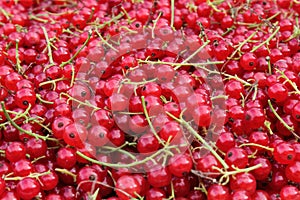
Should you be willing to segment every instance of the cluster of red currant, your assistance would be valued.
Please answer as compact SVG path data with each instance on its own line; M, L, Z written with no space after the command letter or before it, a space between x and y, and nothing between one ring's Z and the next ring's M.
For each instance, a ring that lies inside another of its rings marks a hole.
M300 200L300 88L300 80L298 75L300 71L300 25L298 17L300 13L300 2L296 0L215 0L87 0L83 1L61 0L2 0L0 6L0 199L6 200L33 199L58 200L128 200L132 199L147 200L241 200Z

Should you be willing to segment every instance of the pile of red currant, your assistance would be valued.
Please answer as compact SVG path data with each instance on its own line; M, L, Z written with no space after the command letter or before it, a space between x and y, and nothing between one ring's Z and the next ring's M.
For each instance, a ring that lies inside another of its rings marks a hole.
M29 200L33 199L58 200L172 200L300 200L300 25L299 20L300 0L82 0L2 0L0 7L0 200Z

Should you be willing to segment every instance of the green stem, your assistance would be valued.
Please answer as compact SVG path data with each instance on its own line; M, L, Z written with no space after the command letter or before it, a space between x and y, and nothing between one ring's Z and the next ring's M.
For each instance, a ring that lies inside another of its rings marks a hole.
M110 48L117 52L119 51L114 47L114 46L107 42L108 41L104 39L101 35L97 29L95 29L95 31L98 36L104 44L108 46Z
M294 128L289 126L279 115L274 108L270 100L268 100L269 107L270 107L273 113L276 117L283 125L286 129L292 133L297 139L300 139L300 137L294 132Z
M54 104L54 102L52 102L42 99L42 98L40 94L36 94L37 99L41 102L47 104Z
M66 62L62 62L60 65L61 68L68 64L70 64L77 56L88 43L92 35L92 31L91 30L88 32L88 36L84 43L80 48L81 49L78 49L76 53L67 61Z
M87 106L93 108L95 110L99 110L102 108L100 108L96 106L95 106L87 101L88 102L83 102L79 100L78 100L75 98L74 98L68 94L66 93L62 93L59 95L68 97L68 100L71 100L76 102L80 104L81 105Z
M179 123L180 123L191 133L202 143L204 147L208 149L222 165L225 168L223 169L227 169L230 167L227 164L219 154L202 138L198 133L198 132L193 129L194 128L190 126L188 122L187 122L181 118L182 119L179 119L170 113L167 112L168 115L172 118Z
M156 138L159 142L161 144L165 146L165 144L158 135L151 121L146 107L145 98L144 96L141 96L141 101L143 108L146 119L149 125L151 130Z
M253 143L244 143L240 145L239 146L239 147L250 146L251 147L252 146L257 147L270 151L274 151L274 149L269 147L264 146L259 144Z
M21 132L25 132L24 133L33 137L41 139L46 141L47 140L55 141L57 142L58 140L54 138L49 138L49 135L45 136L42 136L38 134L33 133L30 131L28 131L22 128L15 123L10 117L5 107L5 105L3 101L1 103L2 110L6 118L11 124L13 126L18 130Z
M20 64L19 53L19 40L16 40L16 66L18 73L21 73L22 68Z
M257 31L254 32L245 40L241 43L240 44L236 50L232 53L228 59L229 60L230 60L234 57L236 53L240 51L243 46L256 34L257 34Z
M155 34L154 31L157 23L162 14L162 12L159 12L158 16L154 21L153 19L153 24L152 31L151 35L153 39L155 38Z
M60 173L68 175L72 177L75 183L76 181L77 175L73 173L66 169L56 168L55 167L55 171L60 172Z
M172 29L175 30L174 25L174 19L175 15L174 17L175 13L175 0L171 0L171 23L170 24Z
M207 41L200 47L195 51L187 58L183 61L180 63L186 63L190 60L204 48L208 45L210 41L209 40ZM182 66L178 66L174 68L176 70L180 68Z
M287 77L284 73L284 72L277 69L275 69L276 71L280 73L283 78L291 85L298 95L299 93L300 95L300 92L296 84Z
M27 176L23 177L18 177L20 176L16 177L11 177L5 176L4 179L6 181L14 181L21 180L27 177L33 178L37 178L42 176L47 175L51 173L51 171L46 171L48 172L38 173L33 173Z
M195 63L176 63L170 62L158 61L154 61L142 60L138 59L139 64L140 63L153 64L165 64L173 66L195 66L208 65L219 64L223 64L223 61L212 61Z
M49 39L47 31L45 27L41 26L42 29L46 40L47 46L48 54L50 65L54 65L53 56L52 57L51 43Z
M148 161L153 160L153 158L154 158L165 151L169 151L167 150L171 148L176 148L176 146L167 146L169 147L165 147L159 150L147 157L145 159L130 163L126 164L120 163L113 164L115 163L108 163L99 161L89 157L78 151L76 152L78 156L79 156L93 163L101 165L108 167L119 168L124 168L133 167L141 164L145 164Z
M253 48L250 52L254 53L252 52L254 52L265 44L269 44L269 42L273 39L280 29L279 25L274 32L269 36L269 38Z

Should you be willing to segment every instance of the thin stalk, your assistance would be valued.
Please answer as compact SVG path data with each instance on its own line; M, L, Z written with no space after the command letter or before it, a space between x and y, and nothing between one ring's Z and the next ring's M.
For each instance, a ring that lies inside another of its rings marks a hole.
M49 138L49 135L45 136L42 136L38 134L33 133L30 131L28 131L22 128L13 121L9 115L5 107L5 106L4 102L1 102L1 104L2 110L6 118L11 124L13 126L18 130L21 132L25 132L24 133L33 137L38 138L44 140L44 141L49 140L57 142L58 140L54 138Z

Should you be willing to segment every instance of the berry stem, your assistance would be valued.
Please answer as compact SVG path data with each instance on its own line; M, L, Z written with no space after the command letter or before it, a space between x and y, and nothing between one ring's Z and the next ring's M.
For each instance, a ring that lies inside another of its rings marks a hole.
M233 58L236 54L238 52L240 52L242 47L248 42L249 42L252 37L256 34L257 34L257 31L254 32L245 40L239 44L238 48L236 48L236 49L230 56L229 58L228 56L228 61L227 62Z
M36 94L36 98L42 103L49 104L54 104L54 102L47 101L43 99L42 98L40 94Z
M151 35L153 39L155 38L155 34L154 31L157 23L162 14L162 12L159 12L158 17L154 20L153 21L153 25Z
M43 19L32 14L30 14L29 17L30 20L35 20L39 22L46 23L50 22L49 21L45 19ZM53 22L53 19L52 20Z
M158 135L151 121L146 107L145 98L144 96L141 96L141 101L144 113L144 114L149 125L152 132L156 138L159 142L161 144L165 146L165 144Z
M41 28L42 28L46 41L47 45L48 54L50 65L50 66L54 65L53 57L52 55L51 42L50 42L46 28L42 26Z
M61 68L68 64L71 64L73 61L82 50L88 43L91 38L92 34L92 32L90 29L88 32L88 36L84 43L76 52L68 61L64 62L63 61L60 65ZM73 84L70 85L73 86Z
M97 35L105 45L106 45L110 48L117 52L119 51L109 43L107 43L109 42L105 40L96 28L95 31Z
M196 66L201 66L203 67L199 67L202 68L206 69L203 66L203 65L208 65L219 64L223 64L223 61L210 61L206 62L192 63L175 63L171 62L157 61L153 61L137 59L137 60L139 63L154 64L165 64L173 66L193 66L198 67Z
M18 130L21 132L25 132L24 133L33 137L41 139L46 141L47 140L55 141L57 142L58 140L54 138L49 138L49 135L45 136L42 136L38 134L33 133L30 131L28 131L22 128L15 123L10 117L5 107L5 105L3 101L1 103L2 110L6 118L11 124L13 126Z
M300 137L294 132L294 128L289 126L279 115L275 110L270 100L268 100L268 102L269 106L273 113L276 117L283 125L283 126L289 130L297 139L300 139Z
M172 113L166 112L167 114L168 115L176 121L180 123L191 133L202 143L204 147L208 149L217 159L222 165L225 168L223 169L228 169L229 167L225 161L223 159L209 144L209 143L204 140L198 133L198 132L193 129L194 128L190 126L189 123L182 118L180 118L180 119L171 114Z
M239 146L239 147L250 146L258 147L269 151L273 151L274 149L269 147L254 143L244 143L240 145Z
M174 23L175 8L175 0L171 0L171 21L170 25L173 30L175 30Z
M136 157L129 152L130 151L122 150L124 149L118 147L118 148L107 146L103 146L102 149L107 149L110 151L102 151L100 150L101 153L107 154L118 151L119 152L126 155L131 158L131 159L136 160Z
M252 52L254 52L265 44L269 44L269 42L273 39L280 29L280 27L278 26L273 33L269 36L267 40L264 41L258 45L253 48L250 52L254 53Z
M6 181L16 181L21 180L27 177L32 178L37 178L42 176L47 175L51 173L50 169L49 171L44 172L40 173L32 173L29 175L25 177L21 177L17 176L18 177L13 177L5 176L4 179Z
M296 84L294 83L296 82L291 81L284 73L284 72L278 69L274 69L281 74L281 77L285 79L293 88L297 94L300 94L300 92Z
M178 147L175 145L172 146L167 146L159 150L145 158L146 159L135 161L137 162L132 162L127 164L121 163L115 163L117 164L112 163L108 163L99 161L89 157L79 151L76 152L78 156L79 156L93 163L101 165L108 167L119 168L126 168L135 166L146 163L147 161L154 160L152 159L166 151L169 151L169 149L176 148Z
M267 129L268 129L269 133L269 134L273 135L274 134L271 128L271 122L269 121L265 121L264 124Z
M225 172L221 169L212 167L217 170L222 174L224 174L220 177L219 181L222 185L226 185L229 181L230 180L230 176L235 175L239 173L247 173L254 170L259 168L262 167L262 164L258 164L247 168L241 169L233 167L236 170L232 171L225 171ZM225 182L224 180L225 178Z
M58 172L62 173L63 174L70 175L73 179L75 183L76 181L77 175L73 173L66 169L56 168L55 167L55 171Z
M56 88L56 82L64 80L67 80L63 77L62 77L55 79L43 82L42 81L39 85L40 87L48 84L52 84L53 86L53 90L57 89Z
M98 107L93 105L87 101L85 102L81 102L83 101L78 100L75 98L66 93L61 93L60 96L64 96L68 97L68 101L71 100L76 102L80 104L80 105L84 105L92 108L96 111L102 109Z
M183 61L180 63L186 63L190 60L197 54L207 46L210 42L210 40L207 40L204 44L195 51L187 58ZM174 70L178 70L181 66L178 66L174 68Z
M20 64L19 53L19 40L16 40L16 68L19 74L20 73L21 73L22 68Z

